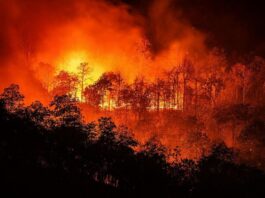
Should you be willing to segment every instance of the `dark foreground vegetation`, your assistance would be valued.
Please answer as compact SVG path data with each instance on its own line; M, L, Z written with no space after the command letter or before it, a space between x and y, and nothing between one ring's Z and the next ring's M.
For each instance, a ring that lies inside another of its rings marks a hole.
M263 197L265 193L265 174L261 171L236 162L236 152L226 147L225 143L218 143L213 146L209 155L202 157L199 161L185 160L177 160L179 151L175 151L175 156L171 156L175 161L169 161L163 146L154 138L142 145L137 142L125 127L116 127L110 118L101 118L96 122L84 124L80 111L72 99L67 96L58 96L52 101L49 110L38 101L27 107L23 107L23 97L18 90L18 86L12 85L5 89L0 98L0 194L15 197Z

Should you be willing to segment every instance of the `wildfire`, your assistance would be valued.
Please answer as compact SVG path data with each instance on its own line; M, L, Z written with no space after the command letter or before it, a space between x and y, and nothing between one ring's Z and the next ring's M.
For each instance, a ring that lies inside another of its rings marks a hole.
M70 1L64 4L60 4L44 1L30 1L26 2L14 0L13 3L5 2L4 11L4 17L7 21L5 28L7 37L2 40L8 41L7 49L10 50L0 71L7 78L1 78L1 89L13 82L20 84L25 94L30 97L29 102L46 96L51 87L52 77L58 74L61 70L78 75L78 68L81 63L88 63L90 70L84 82L85 86L93 83L105 72L120 72L127 82L132 83L137 76L142 76L147 79L154 79L170 67L176 66L183 55L187 51L205 52L204 35L180 20L176 20L169 4L163 1L155 1L148 14L148 21L139 14L132 12L126 4L113 4L106 1ZM16 75L12 71L17 69L19 64L20 76ZM81 99L81 89L79 85L77 97Z
M80 76L80 72L79 70L80 64L84 63L88 64L88 72L86 73L87 77L85 78L84 79L84 85L86 86L92 84L101 76L104 71L103 66L101 65L91 58L89 56L88 52L84 50L79 50L81 51L73 51L65 53L62 57L59 57L55 62L56 66L56 74L57 74L61 71L65 71L75 75L78 77ZM82 89L79 85L77 89L77 93L76 97L81 101L81 89Z
M88 52L84 51L72 51L74 52L65 53L65 55L59 58L58 59L56 62L57 68L57 72L64 70L71 73L78 74L78 68L80 65L80 64L85 62L88 63L89 67L89 78L86 79L86 83L90 84L97 80L102 74L104 71L102 65L99 65L101 64L94 61L94 60L89 57Z

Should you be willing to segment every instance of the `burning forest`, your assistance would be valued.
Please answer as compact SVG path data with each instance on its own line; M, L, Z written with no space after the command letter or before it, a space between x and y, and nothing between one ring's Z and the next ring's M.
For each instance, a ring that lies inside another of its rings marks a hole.
M261 193L265 194L265 159L263 154L265 150L265 65L264 14L258 2L211 1L155 0L57 0L53 1L43 0L0 0L0 129L0 161L2 193L7 193L11 196L17 196L21 194L32 197L46 189L43 197L51 196L84 197L89 195L111 197L225 197L256 197Z

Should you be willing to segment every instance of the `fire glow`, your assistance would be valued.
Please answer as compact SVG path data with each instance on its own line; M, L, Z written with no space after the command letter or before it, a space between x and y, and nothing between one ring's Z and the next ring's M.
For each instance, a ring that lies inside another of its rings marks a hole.
M6 67L1 70L2 76L8 76L8 79L4 79L0 86L5 87L14 82L20 85L28 103L35 100L50 101L53 96L52 92L59 82L56 76L63 70L70 74L63 74L75 78L74 90L70 93L81 102L88 102L82 96L82 90L98 81L103 73L110 72L119 73L124 80L124 84L133 84L137 78L139 82L132 89L138 90L140 94L148 93L147 88L141 86L141 79L150 87L161 79L169 77L165 72L170 72L174 69L181 69L186 58L196 63L196 72L201 72L205 65L212 65L222 63L218 54L212 56L211 50L208 50L204 43L205 35L194 28L186 22L175 16L175 10L171 10L170 1L155 1L148 12L148 21L137 13L132 13L127 5L123 4L114 5L106 1L76 1L70 0L66 3L59 1L47 5L47 1L30 1L26 2L15 0L11 3L5 2L4 6L8 22L7 29L12 32L7 39L12 41L11 48L14 52L5 60ZM157 87L158 92L154 95L148 110L152 111L169 110L184 110L184 91L186 84L187 73L184 68L177 77L178 85L171 84L169 87L174 94L168 95ZM108 90L99 93L98 106L106 110L116 109L117 107L127 109L138 108L144 105L146 96L143 95L143 101L139 100L135 108L130 105L131 96L126 103L122 102ZM81 63L87 63L89 69L83 81L78 70ZM16 65L20 65L19 69L22 71L19 78L9 72L18 69ZM67 86L62 89L69 89L70 84L66 81ZM15 21L18 25L13 27L11 21ZM37 9L40 13L27 11ZM88 111L83 112L90 115L85 117L92 118ZM196 87L193 82L191 87ZM96 98L92 96L90 100Z
M180 63L187 52L197 51L196 53L205 54L204 36L183 22L174 20L166 2L162 3L158 2L153 5L154 10L156 7L156 12L150 11L150 17L154 25L159 25L162 19L158 17L168 10L168 14L164 20L166 20L170 29L157 29L159 37L157 42L166 39L169 30L172 35L181 35L163 43L164 47L154 54L152 51L152 46L147 37L146 22L141 16L136 13L129 13L129 8L123 4L118 5L114 5L101 0L99 1L70 1L66 4L59 1L53 4L49 5L44 1L39 2L29 1L27 3L20 1L4 2L2 7L8 22L6 28L9 32L6 39L12 41L9 46L12 51L5 59L4 63L5 67L0 68L4 76L9 76L9 79L3 79L1 84L2 88L13 82L19 82L29 101L41 99L46 95L45 90L51 80L45 77L48 72L50 78L55 75L61 70L64 70L75 73L78 66L81 62L88 62L91 68L91 81L95 81L102 73L111 71L120 72L128 82L132 82L136 76L141 75L148 79L153 79L161 74L164 70ZM19 64L22 71L19 78L13 77L10 72L14 66ZM29 79L34 79L36 82L33 87ZM29 12L29 10L39 10L40 12ZM15 21L17 25L12 25L11 21Z
M47 105L55 95L66 94L77 100L84 114L85 121L90 121L100 116L110 116L119 124L126 124L136 132L138 139L145 139L153 135L159 135L167 145L187 145L187 135L190 131L197 132L203 129L200 139L205 140L203 136L206 132L210 139L221 139L233 145L234 137L241 126L235 127L231 130L224 129L229 135L220 132L215 120L211 117L218 105L240 103L254 103L248 92L253 85L253 76L260 75L247 64L240 63L229 65L225 52L215 47L209 47L206 43L207 37L205 33L198 30L182 17L177 7L171 8L172 0L154 1L143 14L136 12L128 5L119 1L115 3L106 0L92 1L59 0L55 1L13 0L2 2L0 13L3 17L3 31L0 35L4 45L3 50L4 54L1 58L0 77L0 89L6 87L13 82L19 84L24 95L26 105L38 99ZM255 98L263 98L263 90L261 85L254 85L261 95ZM262 65L262 60L254 58L255 65ZM217 129L218 133L211 133Z

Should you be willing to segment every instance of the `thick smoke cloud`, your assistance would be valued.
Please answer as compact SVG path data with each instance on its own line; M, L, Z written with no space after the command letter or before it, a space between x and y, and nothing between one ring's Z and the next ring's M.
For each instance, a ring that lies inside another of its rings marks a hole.
M129 81L141 74L147 77L159 75L165 69L177 64L189 53L199 57L207 51L204 42L206 37L178 15L177 8L172 7L172 1L150 1L143 14L133 7L119 1L90 1L58 0L54 1L40 0L12 0L0 2L1 27L0 38L1 44L0 51L1 71L0 84L2 88L13 82L21 85L22 90L30 101L34 99L47 99L47 88L53 75L61 69L75 72L79 61L87 61L93 69L93 75L94 81L102 73L106 71L120 71L125 78Z
M175 17L189 22L194 27L207 35L207 46L214 47L224 48L228 55L228 58L233 61L237 58L251 54L265 57L265 40L264 36L265 32L265 20L264 22L265 15L263 2L259 0L246 1L228 0L221 0L217 1L207 0L173 0L169 1L151 0L121 0L129 4L143 16L148 17L147 10L156 2L171 2L166 4L168 4L171 11L171 15Z

